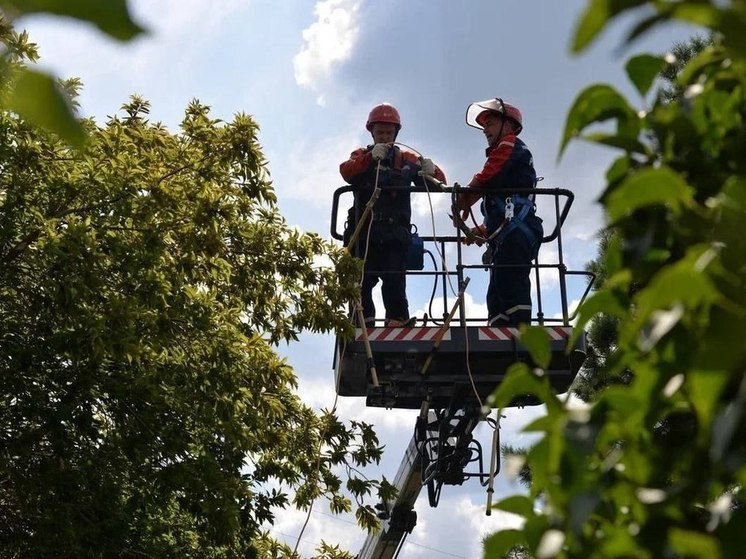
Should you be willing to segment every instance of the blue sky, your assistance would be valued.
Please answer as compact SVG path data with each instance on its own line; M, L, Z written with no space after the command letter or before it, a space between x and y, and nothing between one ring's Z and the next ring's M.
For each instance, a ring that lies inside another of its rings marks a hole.
M130 0L133 16L151 32L125 46L109 40L85 25L36 17L21 21L40 48L42 65L65 77L79 76L84 85L80 100L82 112L102 122L136 92L152 102L151 117L176 131L188 101L195 98L212 107L213 117L229 120L237 111L252 114L261 126L261 139L282 212L292 225L328 236L332 192L343 184L337 167L356 147L370 143L364 124L370 107L388 100L399 108L404 124L398 140L434 159L444 170L449 182L467 183L484 161L484 137L463 122L468 103L497 96L520 107L525 118L522 138L532 150L538 174L546 178L540 186L570 188L577 198L564 230L565 263L577 270L596 254L593 236L603 221L596 199L603 185L603 174L614 153L579 142L572 144L560 162L556 160L565 117L576 95L591 83L611 83L644 109L625 77L623 63L629 54L641 52L665 53L675 41L684 41L697 30L683 27L663 27L628 50L619 49L631 19L626 18L604 32L588 52L573 58L569 53L570 36L585 1L577 0L320 0ZM485 493L475 481L460 487L445 487L438 509L430 509L423 495L417 505L418 524L399 557L479 557L480 537L502 527L516 526L516 519L499 514L484 516ZM281 349L297 370L303 398L311 405L330 408L334 401L331 361L334 342L331 336L304 335L299 343ZM341 417L372 421L388 451L380 468L369 472L393 478L413 427L415 412L365 409L359 399L342 399L338 407ZM332 518L323 502L317 504L298 550L307 557L321 538L340 543L355 553L365 537L350 518ZM532 439L518 430L540 409L508 410L501 431L502 441L521 447ZM285 511L274 528L278 537L293 545L306 515ZM485 273L473 272L467 299L471 313L484 312ZM431 287L409 284L411 309L421 315ZM433 200L438 232L449 235L445 199ZM428 204L420 199L414 219L422 231L431 232ZM522 489L503 474L497 482L496 500ZM558 312L556 282L547 278L545 286L551 312ZM557 254L545 246L539 260L550 263ZM476 264L480 253L471 248L466 257ZM489 442L489 431L480 429L484 444ZM572 286L571 299L577 298L579 286ZM540 216L549 217L548 208L540 206Z

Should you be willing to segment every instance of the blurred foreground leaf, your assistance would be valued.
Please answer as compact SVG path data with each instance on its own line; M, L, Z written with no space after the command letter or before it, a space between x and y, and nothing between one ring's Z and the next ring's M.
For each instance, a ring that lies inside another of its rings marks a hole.
M68 0L64 1L56 0L0 0L0 8L13 15L45 13L68 17L91 23L108 35L120 41L128 41L146 31L133 21L130 15L126 0Z
M43 73L23 68L18 74L7 100L7 107L31 123L54 133L75 147L81 147L85 140L85 135L81 124L74 114L70 104L52 77Z

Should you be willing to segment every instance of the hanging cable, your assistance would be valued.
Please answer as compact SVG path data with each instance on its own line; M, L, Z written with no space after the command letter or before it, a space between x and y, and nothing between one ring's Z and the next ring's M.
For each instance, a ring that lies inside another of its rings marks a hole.
M435 219L434 208L432 203L430 187L428 178L443 186L446 186L435 177L429 177L421 173L422 183L425 188L427 196L430 213L431 226L434 240L437 236L437 231ZM435 244L434 242L436 251L440 257L445 277L453 295L457 296L457 291L452 284L446 263L445 255L440 250L436 242ZM410 150L422 158L422 154L417 150L405 144L398 142L395 143Z
M459 306L462 308L462 313L466 311L463 299L465 286L457 293L453 286L448 269L445 257L438 247L437 243L435 243L436 250L441 259L445 277L452 293L459 299L449 314L441 328L440 337L436 336L436 341L432 350L420 371L423 376L427 371L436 351L443 336ZM468 334L465 337L466 344L465 355L466 367L473 393L479 404L481 411L484 405L476 386L470 364L470 352ZM430 212L431 224L434 239L437 238L437 232L431 195L428 179L436 181L444 186L437 178L421 175L422 179L427 195ZM423 156L419 151L405 144L397 142L398 145L405 147L411 150L421 157ZM473 236L470 230L466 238L472 236L477 240L485 242L489 239ZM453 211L456 212L457 206L455 202L456 194L454 191L453 200ZM476 226L476 221L470 207L469 213ZM464 228L468 229L465 224ZM454 215L459 216L455 212Z
M296 556L298 547L301 541L301 539L309 522L310 518L317 497L314 497L309 505L305 520L298 535L295 546L293 550L293 556ZM319 433L319 443L317 453L316 468L314 478L314 482L318 485L320 474L320 464L322 457L322 448L325 436L326 436L326 430ZM336 393L332 408L330 413L335 414L339 397L338 393Z
M353 248L362 229L365 220L369 215L380 194L380 189L378 185L380 170L380 161L377 162L376 172L373 193L357 223L354 231L346 247L349 253L353 253ZM363 314L361 301L358 297L355 303L357 315L361 325L362 335L371 372L373 386L379 387L378 380L369 340L367 334L367 328ZM363 271L358 285L361 289L365 274L365 265L369 248L370 236L373 219L368 219L365 247L363 255ZM306 517L297 539L296 544L293 550L293 555L295 555L302 536L309 522L316 498L310 503ZM320 433L315 476L316 484L319 480L323 441L326 435L325 431ZM339 381L341 377L340 371L336 370L336 393L331 413L336 413L339 394ZM337 367L341 367L342 358L346 349L346 342L343 342Z

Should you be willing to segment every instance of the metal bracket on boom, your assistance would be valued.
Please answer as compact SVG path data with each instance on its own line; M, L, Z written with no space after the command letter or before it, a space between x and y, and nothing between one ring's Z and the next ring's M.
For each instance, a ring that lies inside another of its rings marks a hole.
M482 410L476 406L468 408L459 408L457 402L462 401L457 390L453 398L451 406L444 410L431 410L418 416L414 432L414 441L420 457L422 486L427 486L428 498L431 507L437 507L443 485L462 485L468 478L477 477L484 487L497 472L492 471L495 467L495 461L491 460L490 471L485 472L482 446L471 434L482 419ZM471 465L476 465L479 469L475 472L464 471Z

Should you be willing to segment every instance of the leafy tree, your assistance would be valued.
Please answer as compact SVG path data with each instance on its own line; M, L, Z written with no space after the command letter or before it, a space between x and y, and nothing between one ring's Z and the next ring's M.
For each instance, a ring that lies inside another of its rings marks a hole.
M608 386L619 383L628 383L631 378L629 371L624 371L620 374L607 370L604 366L617 347L619 319L612 315L600 313L593 317L587 329L587 356L570 389L585 402L589 402L594 398L598 391ZM599 234L599 254L597 258L586 265L586 270L595 275L594 289L597 290L603 286L607 279L604 259L614 238L614 231L608 227Z
M591 400L599 390L611 385L630 382L632 375L628 369L617 374L603 367L617 347L619 318L601 312L592 318L587 328L587 357L572 387L573 392L586 402ZM677 79L688 62L707 47L713 45L715 39L695 35L686 42L674 43L668 54L664 56L666 62L659 74L660 85L655 96L663 103L684 99L684 85L677 83ZM607 275L604 263L611 244L620 241L612 223L599 233L598 256L586 265L586 270L594 274L596 278L595 285L596 289L602 286L607 279ZM655 136L651 135L647 138L651 146L655 146Z
M4 557L249 557L258 555L269 541L262 529L278 510L291 506L306 508L318 497L327 498L333 512L352 510L351 496L358 500L357 517L364 527L375 525L375 511L361 500L373 491L391 499L389 484L352 477L344 483L338 472L379 461L382 450L369 424L342 424L332 412L315 413L298 399L294 371L274 352L276 343L295 340L300 330L326 331L352 328L342 309L355 295L359 264L314 234L303 234L288 226L279 212L257 137L258 125L248 114L236 114L230 122L215 120L197 100L188 105L178 135L149 120L149 103L135 96L103 126L85 120L89 142L78 152L8 110L0 110L0 546ZM19 68L34 50L5 23L0 32L9 60ZM325 543L318 551L323 557L346 556Z
M671 49L670 53L672 57L667 60L668 62L661 72L661 76L664 81L664 85L659 91L659 95L662 101L671 101L677 99L681 99L685 93L684 85L677 82L678 77L690 60L699 54L706 48L714 44L714 38L711 36L706 38L696 34L695 36L685 43L675 43Z
M666 1L589 2L576 30L574 49L583 50L611 20L633 8L642 8L629 40L668 20L681 20L709 27L715 40L681 68L675 81L682 94L669 99L658 98L642 112L609 85L595 84L581 92L569 112L561 149L576 137L620 149L622 153L611 165L602 199L609 225L618 233L618 241L611 243L603 261L608 280L581 308L578 332L599 312L619 319L617 347L601 367L610 376L631 370L632 382L603 390L589 410L568 410L552 392L546 378L523 365L515 365L495 394L493 404L506 406L516 394L534 393L546 403L548 413L527 428L543 435L527 456L532 475L531 495L509 497L495 506L526 517L524 530L496 532L487 542L486 557L500 557L516 545L525 545L536 557L740 557L746 540L746 513L737 503L746 477L746 375L746 351L741 334L746 312L746 241L741 233L746 214L746 8L738 2ZM666 61L651 55L637 55L626 63L627 74L643 100ZM616 126L613 132L583 133L589 125L610 119ZM533 498L541 494L547 506L538 512L533 509ZM541 364L542 348L531 347L536 362ZM662 427L683 428L678 434Z

